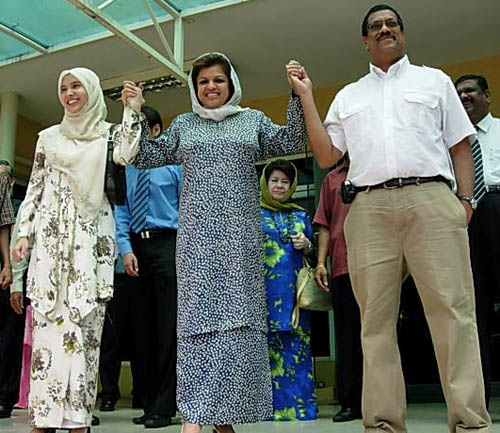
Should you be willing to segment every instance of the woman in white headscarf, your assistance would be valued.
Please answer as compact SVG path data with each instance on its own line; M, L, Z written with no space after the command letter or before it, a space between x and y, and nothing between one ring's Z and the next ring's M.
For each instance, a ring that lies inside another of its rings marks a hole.
M61 72L58 83L59 99L64 109L64 116L61 123L39 132L32 172L22 210L18 234L19 239L12 253L14 260L19 261L24 257L30 240L33 244L27 282L27 293L34 311L33 345L29 403L29 421L34 433L41 433L50 428L65 428L77 433L85 433L91 424L91 411L96 399L99 350L106 302L112 296L115 249L114 239L115 233L112 211L104 190L108 130L110 126L105 120L107 112L97 74L85 68L76 68Z
M304 150L305 128L300 98L293 94L287 111L287 126L277 126L260 111L240 107L241 93L238 77L228 58L221 53L208 53L195 60L188 81L191 94L192 112L181 114L156 140L148 140L149 128L140 111L143 101L141 88L130 82L124 82L123 100L125 104L122 141L115 149L115 160L124 163L133 163L140 168L156 167L171 163L182 164L184 171L177 242L178 320L177 405L182 416L184 433L199 433L203 425L212 424L219 433L233 433L232 424L249 423L270 419L272 415L270 371L267 350L266 298L261 257L261 236L258 184L255 163L270 156L296 153ZM301 77L302 67L292 60L287 66L287 74Z

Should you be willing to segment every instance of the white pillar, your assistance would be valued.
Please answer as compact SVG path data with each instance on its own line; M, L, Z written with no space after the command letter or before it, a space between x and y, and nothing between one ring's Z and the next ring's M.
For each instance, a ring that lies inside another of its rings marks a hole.
M16 133L19 95L15 92L8 92L3 94L1 99L0 120L0 159L7 160L14 168L14 163L16 143Z

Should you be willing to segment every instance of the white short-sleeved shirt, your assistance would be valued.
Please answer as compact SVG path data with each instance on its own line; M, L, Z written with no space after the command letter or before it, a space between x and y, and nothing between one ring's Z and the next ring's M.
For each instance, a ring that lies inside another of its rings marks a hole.
M450 162L449 149L466 137L473 140L476 132L461 103L451 79L440 70L410 64L408 57L404 56L401 60L390 67L387 73L370 64L370 72L355 83L349 84L337 94L328 112L324 124L334 146L344 153L348 151L351 161L348 177L355 186L374 185L393 178L418 176L423 177L441 175L454 182L453 170Z
M481 149L483 165L484 180L486 185L500 185L500 118L494 118L490 113L476 124L477 132L477 138L479 141Z

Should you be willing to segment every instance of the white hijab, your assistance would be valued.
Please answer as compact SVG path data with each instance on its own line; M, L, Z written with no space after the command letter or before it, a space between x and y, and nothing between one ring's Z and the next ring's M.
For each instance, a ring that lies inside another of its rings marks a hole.
M91 220L96 218L101 207L104 196L104 179L106 166L107 144L107 137L110 124L105 121L107 110L104 100L99 78L93 71L85 68L75 68L61 72L58 82L58 93L60 102L64 106L61 94L61 84L64 77L70 74L80 81L85 89L88 99L80 112L73 114L66 111L60 124L41 131L39 135L42 140L47 159L52 166L66 175L73 195L79 216L86 220Z
M243 108L238 105L241 101L242 93L238 76L228 57L221 53L217 52L213 52L209 53L205 53L194 60L196 61L210 54L221 56L228 62L231 70L231 75L229 78L232 82L234 88L234 92L230 99L222 106L218 108L211 109L203 107L199 102L193 82L192 71L192 67L189 76L188 83L192 105L192 111L205 119L210 119L216 121L223 121L226 117L248 109L249 108Z

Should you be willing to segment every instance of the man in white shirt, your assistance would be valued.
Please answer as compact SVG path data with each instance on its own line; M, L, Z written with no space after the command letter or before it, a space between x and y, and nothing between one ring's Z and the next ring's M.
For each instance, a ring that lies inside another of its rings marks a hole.
M344 226L348 251L348 264L352 285L361 312L364 367L362 411L366 432L405 433L405 389L396 337L396 329L402 278L406 267L412 275L422 300L433 339L444 393L448 406L448 419L451 432L490 432L491 421L485 406L474 304L473 284L468 245L467 224L473 212L473 161L469 141L476 133L464 110L451 80L440 70L411 65L404 51L405 39L403 20L391 6L377 5L369 10L362 24L362 41L371 61L369 74L340 90L331 106L323 127L314 103L311 83L304 68L293 75L294 86L302 101L311 146L321 168L331 166L347 151L352 159L348 175L355 196ZM456 181L459 199L448 186Z
M495 296L498 296L500 285L500 212L500 119L493 117L489 110L491 99L489 87L485 77L478 75L463 75L455 83L456 88L463 105L471 121L477 129L477 140L472 147L475 165L475 198L477 202L477 208L469 224L469 233L472 267L474 280L477 322L487 407L489 403L491 372L491 336Z

